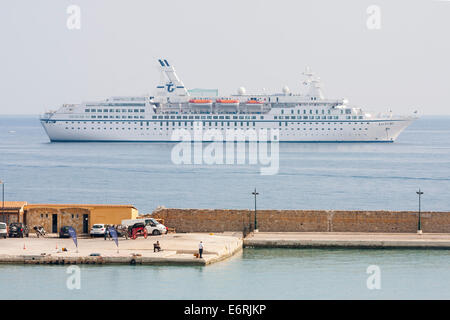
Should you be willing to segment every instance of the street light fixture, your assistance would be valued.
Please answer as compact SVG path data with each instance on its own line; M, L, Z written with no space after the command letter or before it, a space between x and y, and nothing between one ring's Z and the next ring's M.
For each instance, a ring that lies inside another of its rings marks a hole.
M421 221L421 195L422 195L425 193L421 191L419 187L419 191L415 192L418 194L419 198L419 208L418 221L418 225L417 232L418 234L422 234Z
M253 193L252 191L252 193L255 197L255 208L254 223L254 230L257 230L257 210L256 203L257 195L258 195L260 194L256 191L256 187Z

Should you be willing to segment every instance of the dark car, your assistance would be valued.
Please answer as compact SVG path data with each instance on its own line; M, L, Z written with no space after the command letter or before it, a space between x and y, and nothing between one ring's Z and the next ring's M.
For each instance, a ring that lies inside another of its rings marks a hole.
M22 223L16 222L14 222L10 224L9 229L9 237L18 237L23 238L24 236L28 237L29 235L29 231L27 227Z
M70 226L64 226L60 228L59 235L60 238L68 238L70 237L69 230Z

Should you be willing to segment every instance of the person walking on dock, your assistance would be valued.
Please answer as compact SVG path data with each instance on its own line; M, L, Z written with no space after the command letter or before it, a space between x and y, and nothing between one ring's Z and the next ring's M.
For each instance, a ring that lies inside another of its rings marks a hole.
M203 245L202 241L200 241L199 246L199 258L202 258L203 249Z
M109 234L109 232L108 227L110 226L105 225L104 240L106 240Z

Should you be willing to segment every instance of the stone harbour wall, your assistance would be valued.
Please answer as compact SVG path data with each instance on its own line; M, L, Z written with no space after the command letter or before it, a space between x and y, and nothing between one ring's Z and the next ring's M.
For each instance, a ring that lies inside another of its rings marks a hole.
M418 212L398 211L336 211L314 210L257 210L257 226L260 232L370 232L393 233L408 233L417 231L418 219ZM164 219L164 224L170 228L175 228L177 232L212 232L243 231L247 227L254 225L254 210L202 209L191 209L159 208L152 213L154 218ZM427 233L450 233L450 212L422 212L421 216L422 230Z

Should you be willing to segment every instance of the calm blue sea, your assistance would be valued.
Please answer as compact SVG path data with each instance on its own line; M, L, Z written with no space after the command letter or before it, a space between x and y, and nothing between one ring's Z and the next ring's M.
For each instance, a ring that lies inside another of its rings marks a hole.
M408 250L360 250L290 249L245 249L243 254L207 267L153 266L80 266L80 289L68 290L66 283L70 275L66 274L67 266L38 266L34 265L0 266L0 299L199 299L385 299L450 299L450 273L448 269L450 262L450 252L441 250L420 251ZM380 289L368 289L367 280L371 275L367 273L367 268L374 265L379 266Z
M211 166L207 165L174 165L171 160L171 151L174 145L169 143L50 143L36 116L19 117L1 116L0 121L0 179L5 181L5 196L7 200L27 201L31 203L100 203L133 204L143 213L148 213L158 206L192 208L253 208L252 190L256 187L259 193L258 204L259 208L284 209L362 209L417 210L418 203L415 191L420 188L424 191L423 210L450 210L450 117L423 117L406 129L395 143L280 144L280 166L278 174L271 176L260 176L260 165Z
M178 166L171 162L172 143L50 143L36 117L1 116L0 121L0 180L5 181L5 200L27 201L31 203L100 203L133 204L143 213L148 213L158 206L192 208L253 208L252 190L256 187L259 193L258 207L276 209L358 209L417 210L418 203L415 191L420 188L425 192L422 203L423 210L450 210L450 117L423 117L406 130L394 144L280 144L280 167L278 175L260 176L259 165L211 166ZM246 249L242 255L208 267L142 266L81 266L81 290L67 290L66 266L0 266L0 299L111 299L340 299L385 299L450 298L450 252L430 250L334 250ZM381 271L381 290L369 290L366 285L368 265L378 265Z

